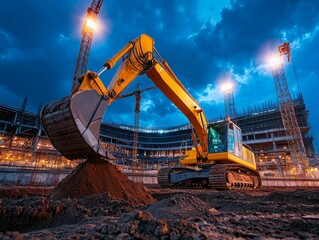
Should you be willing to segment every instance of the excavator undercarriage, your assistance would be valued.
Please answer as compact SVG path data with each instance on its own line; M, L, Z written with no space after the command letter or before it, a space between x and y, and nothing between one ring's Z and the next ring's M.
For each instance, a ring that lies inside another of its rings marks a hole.
M104 68L98 73L88 71L85 75L78 78L78 85L72 91L71 95L49 104L42 109L41 118L44 129L54 147L70 160L81 159L91 160L96 158L115 159L108 152L100 140L100 128L105 109L114 101L120 98L120 95L131 82L138 76L146 74L154 83L178 108L189 120L193 129L192 134L194 149L188 152L188 156L181 160L181 165L196 166L201 170L196 170L188 167L180 168L162 168L158 174L158 182L161 187L194 187L201 188L206 187L218 189L236 189L247 188L254 189L260 187L261 183L256 167L254 153L242 145L241 129L229 120L223 125L209 126L203 110L198 103L190 94L177 77L164 59L162 59L154 47L154 40L146 34L142 35L129 43L110 59L104 63ZM106 88L99 77L105 70L112 69L120 59L124 59L107 87ZM209 163L205 165L199 162L203 160Z
M158 184L163 188L212 188L218 190L225 190L248 189L255 189L261 187L261 180L258 172L249 169L238 164L215 164L210 166L205 166L199 170L197 170L190 168L161 168L158 173Z

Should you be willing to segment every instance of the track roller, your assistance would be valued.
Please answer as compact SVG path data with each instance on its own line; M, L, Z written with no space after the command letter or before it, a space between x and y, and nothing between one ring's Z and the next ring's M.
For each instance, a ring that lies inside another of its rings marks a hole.
M259 174L255 171L246 168L240 165L236 164L215 164L210 168L209 175L209 181L210 187L219 190L242 189L255 189L261 187L261 180Z
M157 181L158 179L158 184L159 184L161 188L169 188L170 186L170 184L169 175L172 168L161 168L158 172Z

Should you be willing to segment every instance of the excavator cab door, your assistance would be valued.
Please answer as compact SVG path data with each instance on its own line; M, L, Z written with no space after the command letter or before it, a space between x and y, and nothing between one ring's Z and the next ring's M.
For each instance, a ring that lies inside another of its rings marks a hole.
M227 138L228 152L233 154L238 157L242 158L242 135L241 131L237 125L236 125L232 122L227 122Z
M209 153L213 153L228 152L236 156L241 157L242 157L242 135L241 131L238 126L236 126L233 122L229 121L226 121L221 123L209 125L208 128L208 143Z
M215 153L226 152L227 150L227 130L228 128L226 124L225 126L225 123L220 124L208 125L208 152L211 153Z

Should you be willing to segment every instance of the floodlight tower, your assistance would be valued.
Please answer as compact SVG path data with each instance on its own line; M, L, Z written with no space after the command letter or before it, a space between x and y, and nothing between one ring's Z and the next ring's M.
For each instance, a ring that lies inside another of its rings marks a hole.
M290 43L285 43L278 47L279 56L272 58L270 63L275 85L279 106L283 124L288 138L288 146L290 150L292 159L299 174L300 174L304 177L306 174L306 170L308 167L308 162L306 158L306 153L300 128L299 128L297 119L292 100L289 90L288 85L285 74L281 56L286 55L289 63L290 59Z
M79 77L85 73L88 61L89 54L94 32L96 28L96 22L103 0L93 0L90 7L87 10L87 14L84 21L82 31L82 38L79 52L76 66L73 79L71 92L79 85L78 78Z
M236 113L234 99L234 84L231 82L226 82L221 86L221 90L224 96L224 101L226 117L228 116L232 118L234 118L236 117Z

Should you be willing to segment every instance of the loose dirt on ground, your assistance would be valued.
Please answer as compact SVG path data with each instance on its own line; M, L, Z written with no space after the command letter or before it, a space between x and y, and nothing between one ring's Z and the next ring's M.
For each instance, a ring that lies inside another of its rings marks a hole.
M57 187L53 191L51 197L53 199L62 199L64 198L79 199L90 195L106 193L112 198L129 202L132 206L144 205L155 201L142 184L135 183L131 181L110 162L99 159L96 159L87 161L79 165L71 174L61 181Z
M319 190L297 190L219 191L203 189L192 190L160 189L149 189L141 188L145 194L153 197L157 201L145 201L139 204L135 201L128 201L136 195L126 189L118 190L126 194L118 195L110 190L102 192L100 188L107 189L94 182L96 194L82 197L81 193L74 193L70 188L70 194L62 196L68 190L63 187L64 182L48 196L25 195L21 198L15 198L11 195L0 194L0 239L94 239L164 239L319 239ZM82 171L90 172L96 166L88 164L83 167ZM83 192L88 193L90 185L83 186ZM121 184L131 184L126 178ZM111 172L108 177L119 174ZM135 188L135 185L127 185Z

